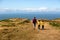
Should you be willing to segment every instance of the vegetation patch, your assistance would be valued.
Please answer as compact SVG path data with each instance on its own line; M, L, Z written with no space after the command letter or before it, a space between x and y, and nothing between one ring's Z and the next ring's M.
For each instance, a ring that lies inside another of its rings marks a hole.
M4 24L0 26L5 27L13 27L11 26L15 27L15 24Z
M50 22L49 24L56 27L60 27L60 23L54 22Z
M24 20L23 22L17 23L20 24L30 23L30 22L29 18L28 20Z
M7 19L3 19L5 20L0 20L0 22L4 21L5 22L12 22L14 21Z

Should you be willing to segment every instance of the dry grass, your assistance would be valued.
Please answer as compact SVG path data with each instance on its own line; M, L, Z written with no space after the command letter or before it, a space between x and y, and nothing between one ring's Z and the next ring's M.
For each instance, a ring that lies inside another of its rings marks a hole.
M0 27L0 40L60 40L60 30L57 30L53 28L53 26L50 25L49 24L48 22L45 22L45 29L43 30L38 31L38 25L34 31L33 26L31 22L28 23L25 23L24 25L23 24L18 24L20 22L19 20L21 19L19 19L18 21L16 21L17 19L14 20L13 21L12 23L15 23L16 27L13 26L13 27ZM1 22L0 24L5 24ZM5 22L7 24L11 23L11 22L7 23ZM27 22L25 21L25 22ZM11 19L12 20L12 19ZM24 20L23 20L24 21ZM19 22L18 21L19 21Z
M9 21L9 22L7 22L4 20L0 22L1 27L0 27L0 40L32 40L36 36L33 34L31 27L28 28L28 26L30 22L30 20L23 19L23 20L22 19L21 20L20 19L18 20L18 19L10 19L10 20L13 20L13 22L11 22ZM22 22L22 24L17 24L19 23ZM15 26L17 26L15 27ZM22 21L21 21L22 20ZM24 24L24 25L23 24Z
M33 40L31 39L35 38L35 34L32 33L34 33L30 27L28 29L28 26L26 26L27 24L23 26L20 26L17 28L18 27L14 28L8 28L10 29L6 28L0 30L0 39L3 40Z

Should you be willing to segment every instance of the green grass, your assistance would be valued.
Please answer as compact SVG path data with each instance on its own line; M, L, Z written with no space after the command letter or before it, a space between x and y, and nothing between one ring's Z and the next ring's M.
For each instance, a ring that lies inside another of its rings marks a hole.
M56 27L60 27L60 23L52 22L49 23L49 24Z
M14 21L7 19L3 19L5 20L0 20L1 23L2 21L5 22L12 22Z

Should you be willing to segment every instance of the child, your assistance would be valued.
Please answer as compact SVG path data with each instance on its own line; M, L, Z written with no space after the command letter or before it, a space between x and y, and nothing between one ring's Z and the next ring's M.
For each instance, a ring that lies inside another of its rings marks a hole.
M38 20L38 30L40 30L40 29L41 24L40 26L41 22L40 21L42 20Z

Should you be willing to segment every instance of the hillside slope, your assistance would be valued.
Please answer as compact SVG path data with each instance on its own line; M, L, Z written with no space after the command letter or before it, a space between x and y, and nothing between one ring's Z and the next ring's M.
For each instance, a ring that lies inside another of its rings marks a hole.
M16 25L16 27L0 27L0 40L60 40L60 30L58 30L52 27L51 25L49 25L49 22L47 22L45 23L45 29L44 30L41 30L38 32L38 30L36 26L36 30L33 29L33 25L32 22L29 22L29 23L24 23L25 21L22 24L18 24L17 22L14 22L14 23L17 23L15 24ZM18 24L18 25L17 25Z

